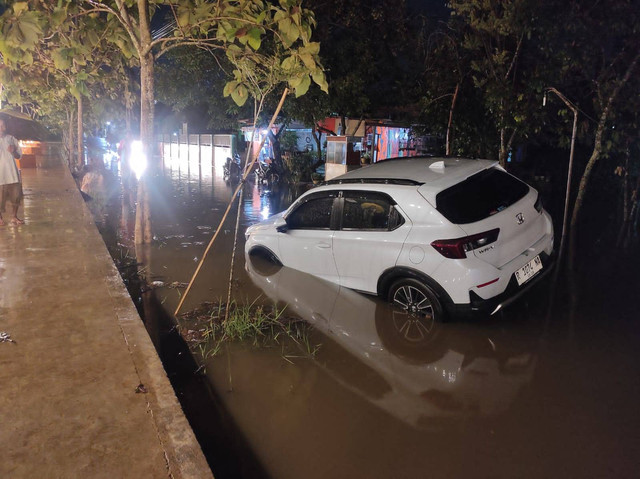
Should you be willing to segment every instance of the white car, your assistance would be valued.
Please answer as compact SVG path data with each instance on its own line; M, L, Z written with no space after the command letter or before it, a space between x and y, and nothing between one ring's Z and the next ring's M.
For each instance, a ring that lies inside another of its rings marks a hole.
M505 171L497 162L482 160L412 157L384 161L347 173L305 193L286 210L247 228L245 251L250 254L264 254L276 262L358 291L377 294L415 315L429 315L440 321L447 316L479 311L493 313L515 299L551 269L554 238L551 218L543 208L537 191Z

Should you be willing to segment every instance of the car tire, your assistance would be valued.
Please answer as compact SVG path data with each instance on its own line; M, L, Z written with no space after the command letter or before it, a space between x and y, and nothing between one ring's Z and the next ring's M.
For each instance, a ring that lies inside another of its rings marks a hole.
M404 278L394 282L390 287L387 298L390 303L412 315L418 317L425 317L436 322L443 322L445 318L445 314L442 305L433 290L419 280L412 278Z

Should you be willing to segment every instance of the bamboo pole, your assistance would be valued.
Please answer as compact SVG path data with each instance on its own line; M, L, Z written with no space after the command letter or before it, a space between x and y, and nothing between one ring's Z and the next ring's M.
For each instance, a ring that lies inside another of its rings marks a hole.
M206 257L223 226L229 213L235 199L242 187L251 169L259 156L255 155L250 164L246 166L242 177L231 198L223 216L198 265L173 315L177 317L177 316L185 300L188 295L195 280L203 264ZM271 129L281 109L285 99L289 91L288 88L285 88L279 103L272 117L268 126L268 130ZM261 150L266 139L266 134L261 143L259 151ZM254 123L254 130L255 128L255 121Z

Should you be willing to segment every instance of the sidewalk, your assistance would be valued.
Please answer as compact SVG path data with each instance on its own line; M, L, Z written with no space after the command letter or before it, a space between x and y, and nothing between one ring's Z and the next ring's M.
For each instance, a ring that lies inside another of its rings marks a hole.
M85 478L204 478L213 476L183 413L151 341L123 284L89 212L67 168L57 164L50 169L23 169L24 211L25 226L0 226L0 333L7 333L13 342L0 340L0 477L5 478ZM141 383L146 392L135 392Z

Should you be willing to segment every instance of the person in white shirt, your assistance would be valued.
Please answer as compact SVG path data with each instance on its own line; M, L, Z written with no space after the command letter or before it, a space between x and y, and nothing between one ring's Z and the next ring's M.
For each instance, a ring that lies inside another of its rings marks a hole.
M18 210L22 200L23 194L22 186L20 176L15 159L20 158L22 154L18 140L14 137L6 133L6 125L4 120L0 118L0 226L4 226L5 222L1 214L5 212L5 204L10 203L12 210L12 216L9 222L13 225L17 225L24 224L24 221L17 216Z

